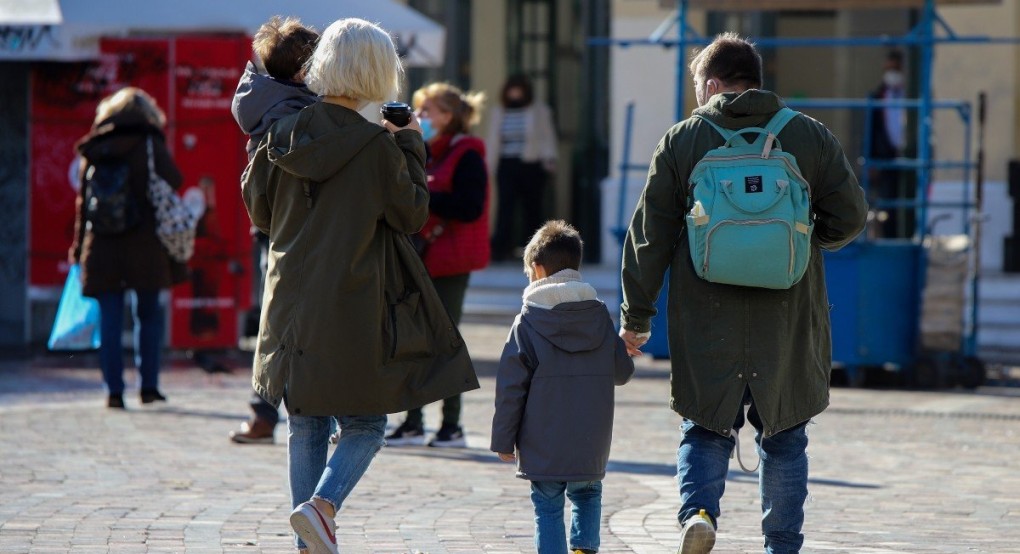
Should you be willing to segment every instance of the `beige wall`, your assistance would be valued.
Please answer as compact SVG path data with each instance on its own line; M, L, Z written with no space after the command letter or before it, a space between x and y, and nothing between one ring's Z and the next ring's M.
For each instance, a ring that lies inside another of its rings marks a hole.
M506 0L475 0L472 5L472 43L471 72L473 89L485 91L487 95L487 105L491 106L498 101L498 96L506 76ZM478 132L480 136L486 136L489 122L488 118L484 118Z
M938 98L976 101L979 92L986 91L988 96L988 119L985 133L986 161L986 180L991 181L1004 181L1006 177L1006 162L1019 154L1017 138L1020 134L1017 121L1018 113L1020 70L1020 45L978 45L942 45L937 48L933 79L933 93ZM1020 4L1008 0L999 5L967 7L945 7L939 12L957 34L1004 37L1020 35ZM957 118L949 114L939 113L935 120L936 149L940 157L947 156L960 157L961 141L956 138L962 131ZM957 179L950 174L938 178Z

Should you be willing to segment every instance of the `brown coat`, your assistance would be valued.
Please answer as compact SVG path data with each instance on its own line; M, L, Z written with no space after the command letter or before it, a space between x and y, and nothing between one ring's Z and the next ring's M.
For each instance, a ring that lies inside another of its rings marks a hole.
M322 102L279 120L261 143L242 180L242 196L253 223L270 237L269 261L252 385L263 398L277 406L285 397L289 413L305 416L389 414L403 411L479 387L465 345L406 235L420 230L428 215L429 196L424 168L425 152L421 134L408 129L392 135L350 109Z
M146 123L136 112L122 112L105 121L80 140L76 146L82 158L79 181L81 185L76 203L75 237L69 253L72 260L80 263L84 295L91 296L128 289L151 290L166 288L182 280L187 268L170 259L156 235L154 210L147 197L148 174L146 138L152 136L156 171L176 190L183 180L168 151L163 134L160 130ZM84 199L87 194L83 171L92 163L119 158L126 160L130 168L130 188L136 204L140 209L141 221L135 226L119 235L97 235L86 228Z

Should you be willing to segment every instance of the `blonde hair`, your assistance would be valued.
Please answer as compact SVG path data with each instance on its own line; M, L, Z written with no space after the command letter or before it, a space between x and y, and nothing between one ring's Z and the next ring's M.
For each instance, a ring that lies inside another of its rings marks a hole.
M306 81L307 87L318 95L346 97L365 103L385 101L394 98L399 90L403 69L390 35L380 27L361 19L349 18L339 20L330 25L322 34L314 53L308 63Z
M142 115L149 124L161 129L166 126L166 117L164 113L159 107L155 99L143 90L135 87L126 87L101 100L96 109L94 125L98 125L116 115L122 113L136 112Z
M419 109L425 101L430 99L438 105L442 110L451 114L452 118L447 131L453 133L467 133L471 126L479 122L482 108L485 100L485 92L470 92L466 93L457 87L448 83L431 83L414 92L412 102L415 109Z

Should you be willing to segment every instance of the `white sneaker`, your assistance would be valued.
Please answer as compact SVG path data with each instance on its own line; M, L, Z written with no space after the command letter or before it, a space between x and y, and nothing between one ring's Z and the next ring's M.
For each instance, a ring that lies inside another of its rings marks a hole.
M319 511L310 500L299 505L290 515L290 522L294 530L308 547L309 552L320 553L339 554L335 533L336 529L335 521Z
M676 554L706 554L710 553L715 544L716 534L714 526L710 518L703 508L698 514L687 519L682 525L680 546Z

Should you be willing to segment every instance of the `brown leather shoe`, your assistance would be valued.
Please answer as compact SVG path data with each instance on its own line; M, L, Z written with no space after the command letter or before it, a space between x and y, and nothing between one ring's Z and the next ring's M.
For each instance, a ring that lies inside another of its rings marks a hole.
M241 444L273 444L274 440L274 425L262 419L256 418L252 420L244 422L239 430L230 432L230 438L233 442Z

